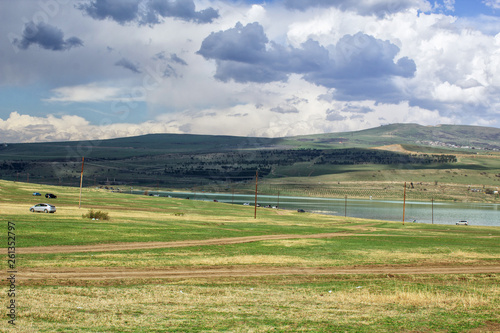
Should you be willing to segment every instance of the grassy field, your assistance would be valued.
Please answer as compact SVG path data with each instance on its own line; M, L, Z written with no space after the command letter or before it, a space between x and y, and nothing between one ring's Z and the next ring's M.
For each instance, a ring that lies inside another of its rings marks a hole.
M16 224L17 314L17 331L24 332L356 332L494 332L500 330L500 228L492 227L410 224L298 213L290 211L259 209L254 220L254 208L210 202L132 195L85 188L82 197L82 208L78 208L79 190L75 188L0 181L0 209L6 244L8 220ZM57 193L58 198L51 200L58 208L55 214L29 213L29 206L49 199L31 196L33 191ZM110 221L82 219L90 208L109 212ZM0 331L9 331L5 317L0 324ZM6 258L0 266L6 272ZM3 290L9 290L3 278Z

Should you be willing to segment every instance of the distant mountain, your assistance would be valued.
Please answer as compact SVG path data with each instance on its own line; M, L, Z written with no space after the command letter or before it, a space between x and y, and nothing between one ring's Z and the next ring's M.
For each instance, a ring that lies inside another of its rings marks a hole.
M416 124L392 124L375 128L358 131L339 133L312 135L287 138L287 141L297 144L303 144L307 143L313 146L320 146L324 147L329 146L360 147L372 147L396 144L405 144L427 146L443 146L451 148L457 147L462 148L476 148L494 150L500 150L500 128L481 127L477 126L453 125L424 126Z
M216 182L236 182L252 179L258 169L259 175L267 177L279 177L317 174L331 174L352 171L352 166L372 165L374 169L392 168L396 165L404 165L413 168L444 169L457 167L457 154L471 154L475 152L500 150L500 129L482 127L445 125L432 127L413 124L393 124L360 131L279 138L267 138L174 134L155 134L133 137L91 141L9 144L0 145L0 179L10 180L25 179L34 182L53 184L78 184L82 160L85 156L85 184L167 185L180 188ZM483 172L489 168L498 174L497 162L488 164L476 166ZM410 155L407 151L418 152ZM468 168L476 167L468 164Z

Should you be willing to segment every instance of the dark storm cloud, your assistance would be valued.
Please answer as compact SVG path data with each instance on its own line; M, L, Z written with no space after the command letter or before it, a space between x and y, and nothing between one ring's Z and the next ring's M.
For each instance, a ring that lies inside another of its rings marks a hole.
M208 8L204 10L197 12L193 0L177 0L173 1L165 0L150 0L146 6L149 6L148 11L149 19L147 23L159 23L159 17L173 17L182 19L188 21L192 21L200 23L209 23L219 17L218 11L212 8Z
M120 66L133 72L137 73L141 73L138 66L133 63L129 60L125 58L123 58L121 59L115 63L115 66Z
M193 0L98 0L94 0L88 3L79 5L78 8L86 13L93 18L99 20L110 19L122 24L133 22L150 25L161 23L163 18L167 17L171 17L198 23L209 23L219 17L218 11L212 8L208 8L197 12Z
M94 19L103 20L108 18L122 24L136 20L139 14L139 1L135 0L96 0L86 4L81 4L77 7L85 12Z
M234 28L213 33L204 40L198 53L206 59L216 59L216 71L215 78L225 82L232 80L239 82L255 82L264 83L276 81L286 81L291 73L302 74L304 79L314 84L336 89L339 98L350 96L351 99L357 99L398 100L399 93L392 81L393 76L412 77L417 69L414 61L405 57L393 62L400 49L387 41L383 41L361 33L343 36L336 45L325 48L315 41L309 40L302 44L300 48L285 47L268 40L261 25L255 22L244 26L239 22Z
M310 8L322 8L335 7L344 10L350 10L362 15L374 15L381 17L405 10L409 8L418 6L418 2L415 0L388 0L375 2L373 1L363 1L341 0L310 0L306 1L302 0L285 0L284 3L286 8L295 10L304 11Z
M13 44L21 49L27 49L34 44L48 50L58 51L62 51L83 45L83 41L76 37L71 37L65 40L63 31L57 27L41 22L37 24L30 22L25 25L21 39L15 38L12 42Z
M392 44L388 41L383 41L360 32L354 35L346 35L340 39L332 53L337 64L334 75L337 78L356 78L379 77L389 75L408 77L412 77L417 67L413 61L405 57L400 59L394 64L394 59L400 50L396 45Z
M302 44L303 49L287 48L268 40L261 25L257 23L252 23L244 26L240 22L233 28L213 33L204 40L198 53L206 59L216 59L217 66L216 78L222 81L227 81L231 79L237 82L261 82L286 81L289 73L306 73L320 69L328 64L328 51L312 40Z

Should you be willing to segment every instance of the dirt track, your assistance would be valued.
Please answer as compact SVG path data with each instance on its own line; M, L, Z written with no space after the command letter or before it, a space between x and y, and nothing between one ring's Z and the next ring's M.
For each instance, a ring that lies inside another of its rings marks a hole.
M141 269L91 267L74 268L26 269L18 272L18 278L22 280L98 280L131 279L174 278L208 278L231 277L243 277L277 275L335 275L358 274L459 274L500 273L500 265L494 266L442 266L430 267L426 266L384 267L355 267L351 268L321 267L278 267L244 266L188 268Z
M171 242L134 242L126 243L104 244L73 246L54 246L40 247L18 248L18 253L23 254L36 254L59 253L90 252L99 252L118 251L165 248L199 246L212 245L222 245L246 243L269 240L297 239L327 238L349 236L376 236L374 235L363 235L347 233L321 233L323 234L301 235L292 235L288 234L274 235L266 235L228 238L221 238L202 240L195 240Z
M351 274L429 274L500 273L500 264L472 266L401 266L319 267L289 267L245 266L215 266L195 268L188 267L160 268L156 269L134 268L81 267L75 268L59 268L23 269L18 272L18 278L22 280L103 280L126 279L177 278L206 278L229 277L242 277L276 275L328 275ZM18 248L17 253L24 254L66 253L79 252L101 252L180 247L235 244L269 240L296 239L313 239L349 236L389 236L385 235L344 233L323 233L310 235L267 235L201 240L195 240L172 242L145 242L68 246L57 246Z

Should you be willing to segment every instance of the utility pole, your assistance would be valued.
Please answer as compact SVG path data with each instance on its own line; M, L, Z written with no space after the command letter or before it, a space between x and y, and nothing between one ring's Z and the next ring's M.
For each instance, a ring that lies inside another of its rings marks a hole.
M82 165L81 172L80 183L80 187L79 204L79 208L81 208L81 204L82 190L83 178L84 162L84 157L82 157Z
M275 207L279 208L279 203L280 191L278 191L277 204L277 206Z
M432 197L431 201L432 209L432 225L434 221L433 206L434 200Z
M347 215L347 195L345 195L345 218Z
M403 211L403 224L404 226L405 218L405 212L406 196L406 181L404 184L404 196Z
M255 190L255 194L254 211L254 219L256 219L257 211L257 201L258 185L258 169L256 172Z

